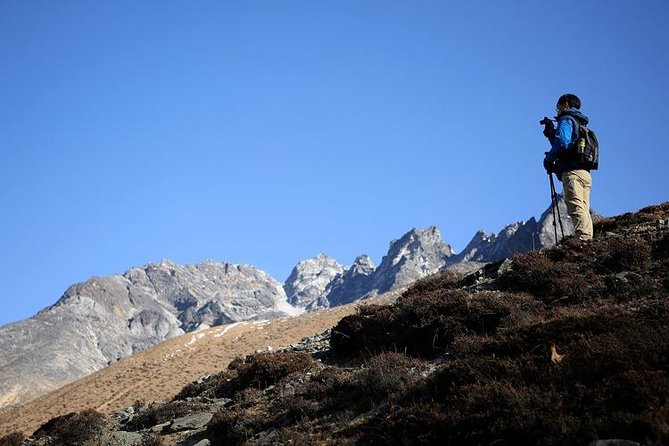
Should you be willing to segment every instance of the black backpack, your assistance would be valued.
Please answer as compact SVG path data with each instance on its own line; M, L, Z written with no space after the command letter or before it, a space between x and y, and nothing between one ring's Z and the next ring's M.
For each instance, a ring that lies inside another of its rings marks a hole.
M570 116L566 116L573 122L574 128L574 137L573 142L570 147L575 160L585 169L590 170L598 170L599 152L599 145L597 137L594 131L585 125L580 124L577 120Z

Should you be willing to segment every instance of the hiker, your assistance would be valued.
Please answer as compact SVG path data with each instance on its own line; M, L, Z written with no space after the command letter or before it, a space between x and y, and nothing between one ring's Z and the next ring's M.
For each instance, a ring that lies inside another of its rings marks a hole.
M575 228L575 237L580 240L590 240L593 236L593 226L590 211L590 194L592 183L590 171L591 165L579 160L576 154L577 124L586 126L590 120L580 112L581 102L575 94L564 94L557 101L556 110L557 130L554 126L552 121L546 118L540 122L545 125L544 134L551 142L551 150L547 152L543 164L549 175L555 173L556 177L563 183L563 191L568 213L572 220Z

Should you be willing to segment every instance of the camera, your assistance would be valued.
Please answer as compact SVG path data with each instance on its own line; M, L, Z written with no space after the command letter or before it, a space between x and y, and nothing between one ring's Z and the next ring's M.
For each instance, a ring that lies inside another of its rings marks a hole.
M539 123L540 125L544 125L544 128L543 133L549 140L553 138L555 134L555 127L553 121L547 117L544 117Z

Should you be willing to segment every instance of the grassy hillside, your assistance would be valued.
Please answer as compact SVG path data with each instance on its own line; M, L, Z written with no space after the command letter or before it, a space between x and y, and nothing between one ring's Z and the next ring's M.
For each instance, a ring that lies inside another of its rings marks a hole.
M207 438L213 444L319 444L586 445L595 439L622 438L644 444L669 444L669 203L597 222L595 239L587 243L568 239L558 247L520 255L466 278L447 272L417 282L392 305L361 305L356 314L344 318L331 330L330 347L257 354L233 361L225 371L186 386L172 401L137 408L134 415L98 418L94 412L74 414L63 420L53 420L34 435L45 444L69 444L67 426L74 418L87 421L89 436L76 444L99 444L104 431L136 432L136 444L191 444ZM173 419L196 413L210 415L205 423L176 432ZM0 445L21 444L17 436L0 441Z

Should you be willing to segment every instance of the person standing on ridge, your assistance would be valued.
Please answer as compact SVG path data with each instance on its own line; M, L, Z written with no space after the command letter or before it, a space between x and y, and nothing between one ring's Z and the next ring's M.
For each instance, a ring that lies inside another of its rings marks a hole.
M556 177L563 183L563 191L568 213L572 220L575 228L575 236L580 240L590 240L593 236L593 225L590 213L590 195L592 184L592 179L589 166L579 161L575 149L577 134L576 122L585 127L590 120L580 112L581 102L575 94L564 94L557 101L556 110L557 130L550 119L546 118L540 122L545 125L544 134L551 143L551 150L547 152L543 162L545 170L550 174L555 173Z

